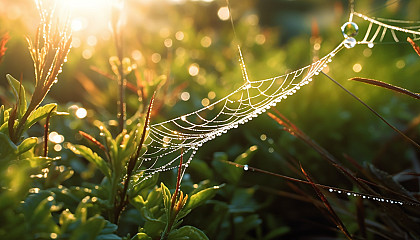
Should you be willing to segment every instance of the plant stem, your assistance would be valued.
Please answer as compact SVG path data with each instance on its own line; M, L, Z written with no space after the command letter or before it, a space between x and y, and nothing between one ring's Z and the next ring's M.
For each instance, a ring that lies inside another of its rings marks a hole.
M118 107L118 111L117 115L118 121L118 129L120 134L123 131L125 123L126 113L125 92L125 88L126 84L125 80L123 64L123 30L122 17L124 2L124 0L115 0L112 9L111 18L111 22L114 38L115 46L117 53L117 57L119 61L118 74L118 89L119 95L117 103Z
M178 167L178 170L176 187L175 191L171 199L171 207L169 213L168 211L169 216L169 220L161 237L161 240L166 240L168 237L174 223L176 219L177 214L178 214L180 209L174 209L177 201L177 197L180 189L181 175L182 166L183 162L183 149L181 149L181 152L180 163ZM182 192L180 197L179 201L182 201Z
M125 88L126 84L125 79L123 65L123 48L122 39L123 41L122 27L120 26L118 30L115 31L115 41L117 52L117 56L119 61L118 76L119 93L118 108L118 122L119 132L122 132L125 126L126 111L125 94Z

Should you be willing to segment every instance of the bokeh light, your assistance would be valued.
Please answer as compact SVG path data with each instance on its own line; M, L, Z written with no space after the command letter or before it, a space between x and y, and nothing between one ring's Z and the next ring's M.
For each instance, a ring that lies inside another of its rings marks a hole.
M65 141L63 140L65 140L63 135L61 135L58 133L54 131L52 133L51 131L48 137L49 141L50 141L54 143L59 144L63 142Z
M192 76L197 76L199 72L199 65L195 63L194 63L190 65L188 69L189 74Z
M151 57L152 62L155 63L159 63L161 60L161 55L158 53L153 53Z
M229 19L230 17L230 12L228 7L221 7L218 11L218 13L217 14L220 20L225 21Z
M209 47L212 43L212 39L208 36L206 36L202 38L200 42L201 45L206 48Z
M362 69L362 65L359 63L357 63L353 65L353 71L357 73L361 71Z
M180 96L181 100L186 101L188 101L190 98L190 93L188 92L182 92Z
M204 98L203 100L202 98L201 104L205 107L209 105L210 104L210 100L208 98Z
M78 108L76 111L76 117L77 117L81 119L85 118L87 115L87 110L84 108Z

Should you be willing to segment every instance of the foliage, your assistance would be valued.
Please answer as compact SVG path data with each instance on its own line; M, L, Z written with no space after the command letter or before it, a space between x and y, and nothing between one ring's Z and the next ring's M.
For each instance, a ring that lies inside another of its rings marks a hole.
M84 50L92 49L81 36L54 25L56 19L48 5L41 6L41 21L36 34L30 34L31 28L6 19L6 15L0 17L0 31L10 31L0 38L0 73L4 76L0 90L0 239L267 239L354 238L419 239L418 222L419 186L418 149L400 139L392 130L320 75L311 84L277 107L288 119L273 111L271 117L264 116L203 146L187 170L181 168L148 177L144 176L141 156L145 150L143 144L149 122L160 122L202 107L203 98L214 102L243 83L233 42L240 41L251 79L261 79L301 67L329 50L342 40L338 28L344 20L341 8L330 9L331 27L319 19L321 32L313 30L310 41L306 30L298 36L285 31L302 23L294 21L281 22L281 30L265 25L271 15L273 24L288 14L275 14L253 1L232 2L235 29L216 18L221 2L189 1L182 4L166 5L159 1L146 6L127 0L127 24L121 25L121 9L113 8L111 39L98 37L92 58L84 58ZM419 70L416 39L393 47L378 44L372 49L356 47L337 57L327 72L415 142L419 142L418 83L414 79ZM378 15L418 15L418 2L409 5L400 4L398 9L384 8ZM307 6L305 1L294 6L279 2L285 9ZM83 43L68 52L73 38ZM360 3L360 8L373 9L375 3ZM198 75L188 74L190 66L198 66ZM359 74L351 70L356 63L364 67ZM360 81L393 90L389 91L358 83ZM21 41L22 35L35 35L34 40ZM53 132L65 138L65 142L53 138ZM190 98L185 102L179 97L186 92ZM36 71L31 75L28 70L33 63ZM388 201L367 200L361 196L381 199ZM79 115L79 110L87 110L86 117ZM28 43L29 54L22 53ZM328 8L330 0L321 6Z

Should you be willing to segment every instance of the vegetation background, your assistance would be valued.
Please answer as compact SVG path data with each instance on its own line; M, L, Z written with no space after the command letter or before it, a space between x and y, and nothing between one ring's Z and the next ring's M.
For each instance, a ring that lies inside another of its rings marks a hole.
M127 76L127 116L133 116L139 108L145 113L150 97L158 85L162 86L157 93L151 122L156 123L196 110L228 94L243 83L236 45L241 45L250 78L259 79L280 75L311 63L314 58L323 56L344 39L339 28L349 19L348 1L310 0L287 1L277 0L255 0L230 1L235 31L220 11L226 6L226 1L154 1L126 0L124 10L123 51L133 69ZM304 141L283 130L282 126L267 115L262 116L204 145L198 152L182 181L182 190L188 192L194 189L194 184L205 181L208 186L225 184L211 200L193 210L184 220L183 224L198 227L211 239L307 239L344 238L331 221L311 187L284 180L271 175L248 171L233 172L222 160L242 162L253 167L288 176L305 179L301 172L295 170L299 162L318 183L350 190L361 190ZM111 57L117 55L109 26L110 8L104 1L93 1L94 5L74 13L72 17L73 46L57 82L43 103L58 102L58 111L69 112L69 116L52 117L50 129L65 139L49 142L49 157L61 157L60 164L74 174L60 184L66 188L101 183L103 176L92 163L74 154L67 142L87 144L78 131L84 131L99 139L99 132L93 123L97 119L109 126L111 133L116 131L117 100L118 95ZM342 163L362 176L374 168L389 173L386 177L410 190L410 197L418 200L419 184L417 175L420 171L419 150L405 141L377 117L324 76L318 75L312 83L276 106L277 110ZM392 124L420 143L420 120L418 100L385 89L347 80L353 77L373 78L417 92L419 88L420 59L408 42L376 45L372 48L361 46L341 51L325 71L375 110ZM0 35L8 32L11 38L7 44L7 51L0 66L0 104L11 108L15 102L5 77L6 73L21 79L27 92L33 92L33 66L25 38L34 36L39 18L34 2L30 0L2 1L0 3ZM387 237L391 239L418 236L404 228L399 236L389 222L394 217L387 208L373 201L360 202L354 198L331 194L329 198L351 235L362 238ZM356 11L379 17L419 21L420 1L359 1L355 0ZM137 234L139 225L145 224L144 216L132 206L123 213L117 235ZM160 180L172 190L176 184L176 171L160 174ZM26 136L35 136L41 139L44 133L43 122L29 129ZM373 230L363 233L360 223L360 204L365 206L364 217ZM418 208L401 210L414 222L419 223ZM139 101L138 86L143 88L143 101ZM77 114L79 109L87 109L86 116ZM64 21L66 16L63 11L60 21ZM390 185L383 180L376 184ZM360 29L366 29L368 25L360 25Z

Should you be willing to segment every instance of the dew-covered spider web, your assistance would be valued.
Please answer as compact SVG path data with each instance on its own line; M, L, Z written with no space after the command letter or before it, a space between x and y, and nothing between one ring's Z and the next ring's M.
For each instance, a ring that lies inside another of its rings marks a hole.
M406 40L408 36L414 40L420 39L420 22L374 18L351 10L349 20L341 28L344 39L336 48L317 61L294 71L269 78L260 80L249 79L240 48L238 47L240 66L242 70L242 77L243 85L225 97L205 107L170 120L150 125L147 138L145 144L147 149L142 157L143 163L140 171L144 171L146 179L156 173L177 168L182 154L184 170L188 167L198 149L207 142L257 117L273 106L291 96L300 89L314 80L319 73L333 61L335 55L346 48L352 48L357 45L366 44L371 48L376 44L393 42L398 43ZM368 26L363 29L359 29L358 24Z

